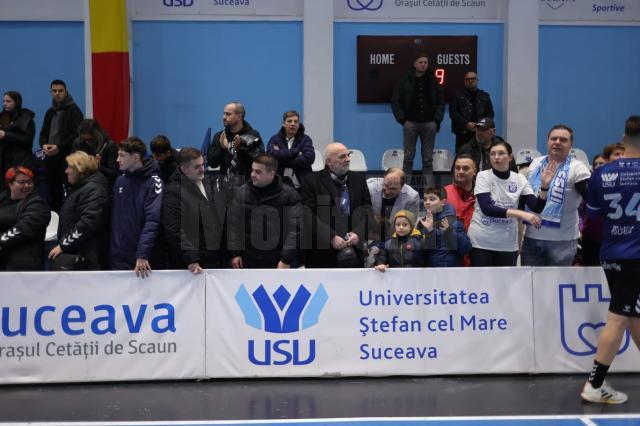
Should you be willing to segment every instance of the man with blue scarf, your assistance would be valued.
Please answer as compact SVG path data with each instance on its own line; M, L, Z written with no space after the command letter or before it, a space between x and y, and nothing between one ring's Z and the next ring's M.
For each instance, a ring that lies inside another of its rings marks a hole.
M578 223L578 207L586 193L590 173L588 166L568 154L573 146L573 130L565 125L559 124L552 127L548 134L547 147L548 155L534 159L530 166L528 180L535 194L539 191L548 191L547 203L541 214L542 226L538 229L531 226L527 226L521 253L521 264L528 266L570 266L576 253L579 234ZM541 187L540 173L549 161L555 161L557 165L556 174L548 188Z

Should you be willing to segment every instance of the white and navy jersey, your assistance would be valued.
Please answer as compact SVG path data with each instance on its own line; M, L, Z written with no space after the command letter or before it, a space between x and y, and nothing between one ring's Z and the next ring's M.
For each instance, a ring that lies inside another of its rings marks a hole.
M602 261L633 259L640 259L640 158L622 158L605 165L594 171L589 184L587 202L590 213L602 215L604 220L600 257Z

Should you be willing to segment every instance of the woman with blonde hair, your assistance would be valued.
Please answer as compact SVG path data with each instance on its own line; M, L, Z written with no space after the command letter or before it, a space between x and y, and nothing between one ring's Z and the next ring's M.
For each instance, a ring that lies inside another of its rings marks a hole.
M68 165L65 171L70 188L67 196L60 211L58 234L59 244L50 251L49 258L56 264L56 259L61 255L73 255L76 266L71 265L64 268L97 270L105 269L107 256L109 213L110 209L109 198L108 181L98 170L98 162L96 158L82 151L77 151L65 158ZM60 261L59 259L58 264L70 265L70 260Z

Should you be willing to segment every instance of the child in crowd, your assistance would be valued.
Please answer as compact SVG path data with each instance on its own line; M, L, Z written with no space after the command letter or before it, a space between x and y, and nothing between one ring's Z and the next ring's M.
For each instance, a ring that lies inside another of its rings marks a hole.
M390 238L386 240L376 257L374 268L383 273L387 268L404 267L419 267L423 266L423 254L422 247L423 241L421 233L415 229L416 222L416 218L414 214L407 210L399 210L393 217L391 223L393 224L395 231Z
M427 188L424 192L424 198L425 216L419 220L417 228L424 236L424 248L425 260L424 265L428 267L453 267L462 266L463 257L470 252L472 247L469 238L465 232L463 224L457 220L454 208L446 203L446 194L442 188Z

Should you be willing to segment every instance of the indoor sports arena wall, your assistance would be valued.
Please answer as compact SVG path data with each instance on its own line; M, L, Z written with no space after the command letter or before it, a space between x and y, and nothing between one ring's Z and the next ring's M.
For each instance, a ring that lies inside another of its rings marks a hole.
M355 46L356 35L477 35L480 87L490 93L496 108L498 132L504 134L511 111L506 111L507 92L504 83L511 78L516 86L538 85L537 99L515 100L538 105L536 117L530 117L537 130L537 148L544 153L547 130L559 120L575 128L576 145L592 157L605 144L619 140L624 118L638 110L640 56L633 53L628 41L640 39L640 8L632 0L620 0L616 10L586 7L584 2L539 1L538 48L530 54L532 75L507 75L508 8L519 7L517 1L497 0L481 2L489 12L432 10L412 8L407 12L394 2L377 0L361 11L354 0L333 0L334 21L326 36L333 40L333 55L326 60L333 72L333 87L327 87L333 98L332 124L322 125L333 129L333 138L365 152L370 169L378 169L383 150L401 146L401 131L386 105L356 103ZM222 105L231 100L240 100L247 105L247 120L267 138L278 130L283 110L297 109L304 115L305 80L303 66L316 52L304 52L305 26L302 0L264 0L251 6L261 10L245 15L241 6L212 6L203 13L188 15L186 6L204 8L205 3L170 1L144 2L132 0L131 40L133 92L133 132L147 141L160 132L169 136L176 146L200 146L207 127L220 128ZM85 100L84 33L81 0L61 0L55 3L33 0L0 0L0 39L9 40L6 50L8 59L0 69L0 90L20 90L27 107L36 111L37 132L50 100L48 84L54 78L65 79L74 98L82 106ZM448 114L435 143L438 148L454 149ZM517 147L530 143L517 126L507 138ZM322 148L331 137L316 135L316 144Z
M385 273L369 270L210 270L195 276L185 271L155 271L149 279L137 279L132 272L0 273L0 383L107 381L263 377L307 377L586 372L595 354L597 335L603 325L607 309L608 293L601 268L519 268L393 269ZM612 369L616 371L638 371L640 356L627 334Z

